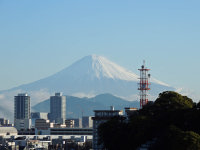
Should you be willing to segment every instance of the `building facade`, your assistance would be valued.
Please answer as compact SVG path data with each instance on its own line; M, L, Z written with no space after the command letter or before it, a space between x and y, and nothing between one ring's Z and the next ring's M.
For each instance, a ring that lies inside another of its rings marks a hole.
M8 120L4 118L0 118L0 126L12 126L12 124L10 124L9 120Z
M54 124L52 123L49 122L51 121L44 119L36 119L35 124L35 135L50 135L50 128L53 128L54 126Z
M73 120L74 122L74 127L77 128L82 128L82 118L71 118L67 120Z
M4 136L9 135L15 136L19 134L18 133L16 129L17 128L11 127L0 127L0 136Z
M129 120L131 115L136 114L138 109L136 108L130 107L126 107L124 108L125 110L125 115L127 122Z
M85 128L93 128L93 123L92 116L83 116L82 119L82 127Z
M18 94L18 96L15 96L14 99L14 122L15 126L18 130L23 129L29 129L31 128L31 124L30 107L30 95L29 97L27 93L22 93Z
M70 128L74 128L75 127L75 123L74 120L68 119L64 121L66 122L65 123L66 127Z
M64 127L66 128L50 128L50 135L83 135L87 136L88 135L92 135L93 133L93 129L91 128L68 128Z
M91 119L93 119L93 150L101 150L103 149L103 145L99 145L98 142L98 126L103 123L104 123L113 117L117 116L121 116L123 115L123 111L118 110L114 110L114 106L113 108L112 106L110 110L94 110L95 116Z
M31 112L32 128L33 127L35 127L35 123L36 119L43 119L48 120L48 113L42 112Z
M51 96L50 99L50 111L49 118L51 122L59 123L61 124L65 123L66 115L66 96L62 96L62 93L55 93L55 96Z

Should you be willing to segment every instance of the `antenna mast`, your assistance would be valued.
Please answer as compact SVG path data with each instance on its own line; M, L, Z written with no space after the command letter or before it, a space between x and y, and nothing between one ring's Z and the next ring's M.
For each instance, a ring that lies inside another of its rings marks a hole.
M149 78L150 80L150 74L148 74L148 71L151 69L147 69L145 66L145 59L143 62L143 66L142 64L141 69L137 69L140 71L140 76L139 80L140 78L139 86L138 90L140 91L140 108L143 108L144 105L148 103L148 92L150 89L149 84L150 86Z

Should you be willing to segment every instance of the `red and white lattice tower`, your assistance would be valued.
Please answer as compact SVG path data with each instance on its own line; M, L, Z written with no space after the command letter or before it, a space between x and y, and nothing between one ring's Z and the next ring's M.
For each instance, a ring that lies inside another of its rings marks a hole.
M144 105L148 103L148 92L150 89L149 84L150 86L149 78L150 80L150 74L148 74L148 71L151 69L147 69L145 66L145 62L144 60L142 67L141 65L141 69L137 69L140 71L140 76L139 80L140 78L139 86L138 90L140 91L140 108L143 108Z

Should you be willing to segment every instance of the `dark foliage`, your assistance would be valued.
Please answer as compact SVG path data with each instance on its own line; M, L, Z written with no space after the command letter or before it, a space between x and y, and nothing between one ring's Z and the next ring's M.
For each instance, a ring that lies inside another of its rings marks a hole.
M138 148L143 144L148 145L149 149L175 150L179 149L184 150L196 150L200 149L200 129L199 131L200 123L200 104L198 103L197 105L189 98L172 91L167 91L160 94L154 104L147 105L131 116L129 121L127 122L122 121L120 118L114 118L107 122L103 124L99 127L99 132L100 138L99 143L103 143L105 147L109 150L122 150L124 149L129 150L133 150Z

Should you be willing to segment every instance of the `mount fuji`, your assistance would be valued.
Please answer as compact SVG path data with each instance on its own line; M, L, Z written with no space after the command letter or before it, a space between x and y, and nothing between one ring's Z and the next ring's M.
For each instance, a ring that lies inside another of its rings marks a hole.
M127 100L139 100L138 95L137 84L139 81L139 76L132 72L118 65L104 57L95 55L89 55L81 59L74 63L70 66L53 75L43 79L27 84L22 85L8 90L0 91L0 106L11 108L13 111L13 97L19 93L26 92L31 96L31 100L32 106L48 98L56 92L62 92L66 95L69 95L81 97L93 97L99 94L108 93L123 98ZM151 96L156 96L161 92L165 90L175 90L174 88L164 83L153 78L150 79L151 85Z

